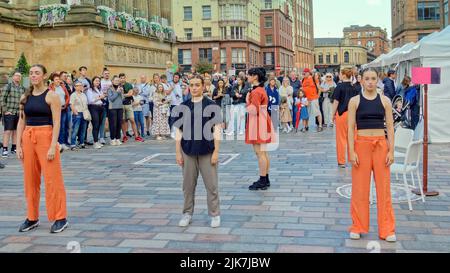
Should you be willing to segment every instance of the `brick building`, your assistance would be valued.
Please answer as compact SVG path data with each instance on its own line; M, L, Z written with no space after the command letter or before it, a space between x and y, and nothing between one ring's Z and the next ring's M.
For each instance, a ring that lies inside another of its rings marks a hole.
M344 28L344 37L348 39L352 45L356 45L366 47L369 53L377 57L390 51L388 38L386 30L379 27L375 27L370 25L360 26L356 25L352 25L352 26Z
M392 6L392 33L393 47L400 47L409 42L416 42L433 32L441 30L444 24L442 19L444 17L444 1L447 5L447 19L448 17L448 0L391 0Z

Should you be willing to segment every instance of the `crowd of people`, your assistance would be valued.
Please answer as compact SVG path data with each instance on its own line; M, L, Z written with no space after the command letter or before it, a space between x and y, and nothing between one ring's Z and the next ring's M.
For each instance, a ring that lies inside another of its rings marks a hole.
M201 172L207 191L208 210L211 217L211 227L220 227L220 216L217 168L221 135L245 135L245 143L252 146L258 161L260 178L248 188L253 191L270 189L270 160L266 145L272 142L278 129L285 133L298 132L307 133L312 126L320 133L326 128L336 127L336 142L338 166L346 169L346 162L351 161L353 180L361 182L354 186L352 197L352 225L350 237L359 240L361 233L368 233L367 199L371 171L375 173L377 188L382 188L379 198L380 222L380 238L395 242L395 223L390 196L389 166L393 163L393 141L394 123L392 104L396 96L403 97L412 110L418 103L418 91L407 75L399 88L395 86L395 71L389 71L386 78L381 79L375 70L358 71L354 68L343 68L338 75L330 73L322 74L305 68L301 76L295 72L281 73L279 77L260 68L254 68L230 77L219 74L175 73L169 70L164 74L153 74L150 82L144 74L138 82L130 83L124 73L112 76L106 67L101 76L87 77L87 67L83 66L78 69L79 76L62 71L52 72L48 78L46 68L41 65L33 65L30 70L31 89L24 88L21 84L21 74L17 71L12 77L12 81L3 88L0 98L4 128L2 157L8 157L10 152L23 161L28 217L20 228L21 232L29 231L39 226L39 188L41 175L46 183L46 200L49 220L55 221L50 231L57 234L67 228L66 194L62 176L60 153L66 150L83 149L92 144L94 149L101 149L106 143L108 130L111 146L123 145L133 137L136 142L144 142L144 138L154 136L158 141L172 137L176 142L176 161L183 169L183 187L185 202L179 226L186 227L192 221L195 191L199 172ZM196 139L196 133L187 127L202 123L202 127L213 124L209 138L203 130L201 139ZM212 116L195 115L197 107L202 114L210 106L215 106ZM189 115L179 115L183 106L195 111ZM94 143L88 143L89 133Z

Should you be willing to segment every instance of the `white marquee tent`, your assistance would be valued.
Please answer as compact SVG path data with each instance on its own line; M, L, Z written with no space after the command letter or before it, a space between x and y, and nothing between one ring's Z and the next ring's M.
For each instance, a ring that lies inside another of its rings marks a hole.
M396 69L398 76L397 83L399 85L405 74L411 75L412 67L441 67L441 85L429 85L429 125L430 141L434 143L450 143L450 26L439 32L433 33L425 37L420 41L416 43L409 43L400 48L396 48L389 53L381 56L371 63L363 66L363 68L369 67L378 68L385 70L390 69Z

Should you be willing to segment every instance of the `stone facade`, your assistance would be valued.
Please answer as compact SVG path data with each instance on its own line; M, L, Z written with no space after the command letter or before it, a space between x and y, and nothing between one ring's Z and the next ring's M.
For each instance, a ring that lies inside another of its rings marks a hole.
M393 47L400 47L410 42L417 42L423 37L431 33L442 29L442 21L441 19L444 15L444 0L402 0L391 0L392 6L392 33ZM431 4L435 3L440 5L439 14L440 12L440 18L435 20L419 20L418 7L419 3Z
M315 68L322 72L328 72L339 71L341 67L348 66L360 66L368 62L368 55L366 47L351 44L350 40L346 39L334 38L319 38L315 40Z
M109 68L113 74L121 72L126 73L129 79L138 79L141 74L149 75L156 72L161 72L165 70L167 61L172 61L172 52L173 44L167 40L162 41L154 37L144 37L136 30L127 33L123 28L109 30L97 13L95 4L106 5L119 3L123 11L130 11L130 5L133 1L113 1L102 0L98 1L82 0L82 5L72 7L64 22L57 24L53 27L46 26L39 28L37 24L37 3L33 1L23 1L17 0L12 5L0 0L0 72L3 76L10 73L14 68L21 53L25 54L29 64L40 63L46 66L49 71L64 70L68 71L77 70L80 65L87 66L89 76L100 75L105 66ZM154 6L150 5L148 1L134 1L143 7L147 6L136 15L161 16L164 6L167 14L167 4ZM41 1L41 4L53 3L50 1Z

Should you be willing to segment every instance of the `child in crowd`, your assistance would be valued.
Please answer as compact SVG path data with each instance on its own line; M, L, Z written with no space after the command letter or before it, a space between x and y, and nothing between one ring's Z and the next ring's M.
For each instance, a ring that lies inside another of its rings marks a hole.
M298 107L297 116L296 132L297 132L299 125L300 121L302 121L303 127L300 132L305 132L309 130L308 124L309 120L309 116L307 107L309 103L308 104L308 100L304 95L303 91L299 91L298 96L295 101L295 105Z
M289 133L293 130L292 129L289 125L290 122L292 122L292 117L291 112L289 108L289 104L287 98L288 97L282 97L281 101L280 114L280 120L282 128L284 133Z
M134 116L137 128L138 133L140 133L140 136L143 137L145 136L145 129L144 120L143 109L144 101L143 97L139 95L139 88L135 87L134 89L133 87L133 100L132 107L133 105Z

